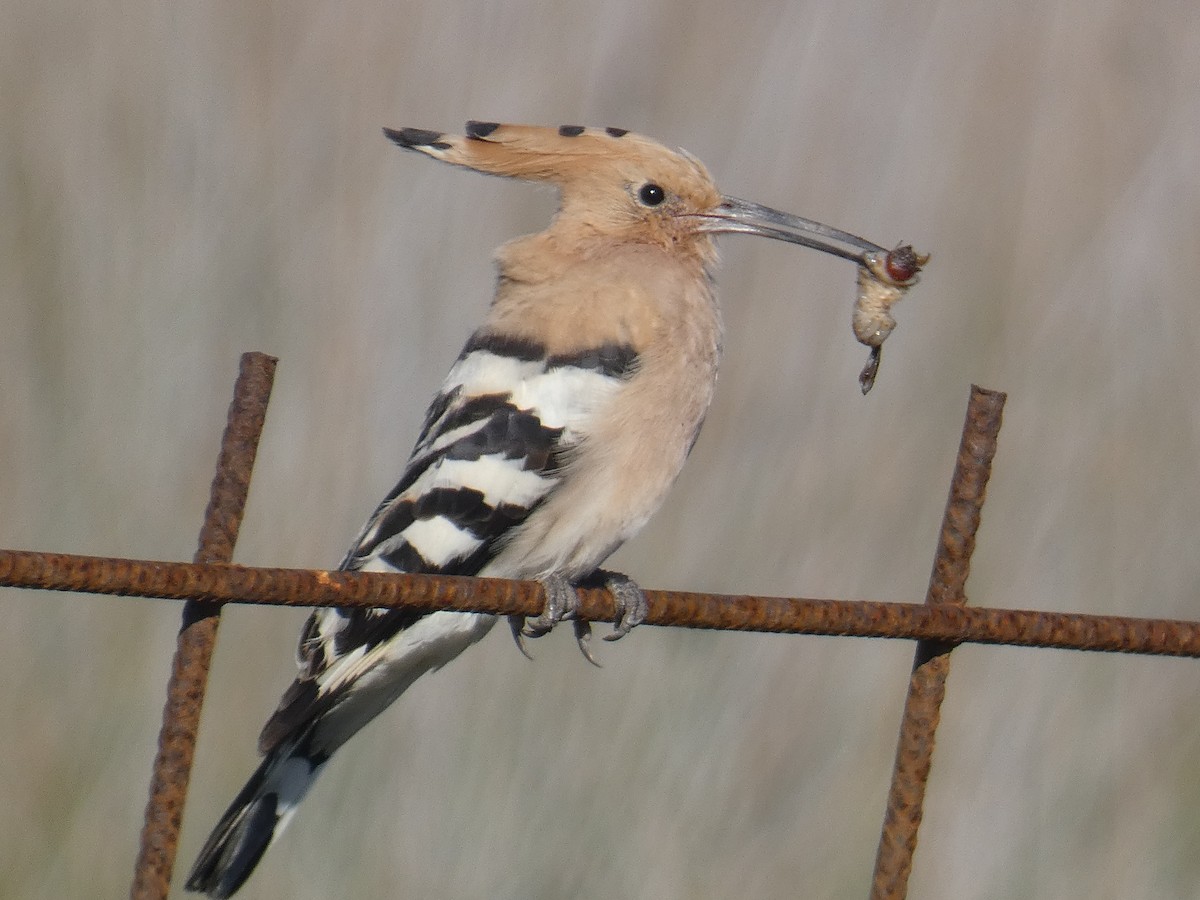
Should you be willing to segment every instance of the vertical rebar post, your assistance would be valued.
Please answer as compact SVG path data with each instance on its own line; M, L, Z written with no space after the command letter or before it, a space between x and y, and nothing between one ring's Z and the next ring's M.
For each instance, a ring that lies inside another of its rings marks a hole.
M871 895L872 900L904 900L923 813L923 804L953 645L919 640L900 728L892 780L876 860ZM966 418L926 600L926 604L966 605L965 586L994 454L1006 395L972 385Z
M131 900L164 900L168 895L194 752L197 731L222 606L215 603L191 600L185 603L169 684L132 889ZM255 352L243 354L207 508L194 561L198 563L230 563L244 511L251 475L272 386L277 359Z

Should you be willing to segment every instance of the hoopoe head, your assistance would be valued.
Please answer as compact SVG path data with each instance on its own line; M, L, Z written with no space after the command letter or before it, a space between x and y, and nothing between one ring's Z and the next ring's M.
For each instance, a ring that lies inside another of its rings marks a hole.
M489 174L552 184L560 190L560 209L551 230L575 240L626 241L655 244L676 253L690 254L707 263L716 257L710 236L719 233L756 234L818 249L862 263L864 253L887 251L858 237L797 216L721 194L702 163L684 151L674 151L650 139L616 128L524 126L470 121L463 136L415 128L384 129L386 136L398 145L445 162ZM846 249L830 241L841 241L853 249Z
M552 229L567 239L586 242L589 238L657 244L676 252L695 249L710 257L712 243L691 217L712 210L721 203L721 196L702 164L687 154L672 151L658 143L620 129L575 126L547 127L468 122L464 137L416 129L384 130L388 137L401 146L446 162L490 174L552 184L560 191L560 208Z

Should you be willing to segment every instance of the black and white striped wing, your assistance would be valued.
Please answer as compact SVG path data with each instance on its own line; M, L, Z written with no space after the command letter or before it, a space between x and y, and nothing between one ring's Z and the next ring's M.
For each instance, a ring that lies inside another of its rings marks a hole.
M422 432L401 480L375 511L340 567L349 570L474 575L495 556L506 533L524 521L558 483L563 453L579 439L578 427L590 411L619 385L624 373L604 364L612 354L549 360L537 344L492 338L474 338L462 353L428 411ZM430 616L408 610L326 608L315 611L306 624L299 647L301 673L260 735L260 751L267 752L296 730L333 707L359 678L382 662L397 663L399 636ZM442 663L425 659L421 672ZM425 644L438 638L421 636Z

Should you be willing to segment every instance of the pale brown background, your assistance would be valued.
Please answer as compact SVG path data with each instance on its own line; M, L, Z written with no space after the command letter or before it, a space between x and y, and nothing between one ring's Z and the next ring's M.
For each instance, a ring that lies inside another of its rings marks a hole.
M83 3L2 1L0 37L0 546L175 559L191 558L239 352L260 348L282 358L237 559L253 565L330 566L400 470L427 401L489 298L493 247L547 222L553 196L400 153L380 136L381 125L457 130L465 119L620 125L687 148L706 162L723 189L889 242L905 239L935 254L922 286L903 304L876 390L864 400L855 381L866 354L849 333L852 266L775 242L723 238L727 357L710 423L666 508L613 562L650 587L917 601L923 596L970 381L1011 393L969 593L976 604L1200 618L1200 429L1195 388L1200 216L1200 7L1195 2L771 3ZM527 663L502 630L410 695L338 756L245 892L246 898L862 898L867 892L911 646L903 643L646 630L602 649L604 670L584 664L566 633L545 639ZM1168 898L1200 896L1200 666L1187 662L968 646L957 653L911 891L915 898ZM172 602L0 593L0 897L120 897L128 890L178 610ZM255 762L255 733L289 678L302 612L232 608L222 628L176 877Z

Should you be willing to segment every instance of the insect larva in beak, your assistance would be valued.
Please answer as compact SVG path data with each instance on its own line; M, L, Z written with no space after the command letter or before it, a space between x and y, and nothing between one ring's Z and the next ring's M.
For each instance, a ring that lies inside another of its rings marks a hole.
M860 386L864 394L870 391L875 381L881 358L881 346L897 324L890 308L904 296L907 289L918 282L920 269L929 262L930 254L917 254L910 245L901 245L890 251L863 253L863 263L858 270L858 295L853 312L852 325L856 338L871 349L870 356L859 377Z

